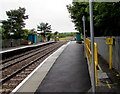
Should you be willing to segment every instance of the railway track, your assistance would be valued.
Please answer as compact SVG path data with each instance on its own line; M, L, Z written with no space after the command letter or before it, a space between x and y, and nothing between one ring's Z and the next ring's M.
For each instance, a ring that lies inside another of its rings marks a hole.
M14 57L11 59L7 60L7 62L2 62L4 63L0 64L1 68L0 66L0 70L3 70L7 68L20 62L21 61L22 61L29 58L30 57L36 55L38 53L42 52L46 50L50 47L51 47L51 45L53 46L53 44L50 45L44 46L44 48L42 47L39 48L31 51L27 52L24 54L17 55L17 57L18 58Z
M21 56L19 57L23 57L18 60L11 63L4 63L0 71L2 71L2 78L0 82L2 85L2 93L9 93L23 80L28 76L26 75L29 75L42 61L57 49L64 44L68 42L66 41L61 41L63 42L59 42L46 46L48 47L44 47L44 49L40 49L35 52L30 53L26 55Z
M1 61L0 60L0 64L3 64L7 62L8 64L9 61L16 60L20 57L23 56L27 55L31 53L39 50L45 48L43 47L47 47L45 46L48 45L46 46L53 44L51 43L49 44L48 44L43 45L38 48L33 49L29 51L27 51L23 53L13 56L9 58L5 59Z

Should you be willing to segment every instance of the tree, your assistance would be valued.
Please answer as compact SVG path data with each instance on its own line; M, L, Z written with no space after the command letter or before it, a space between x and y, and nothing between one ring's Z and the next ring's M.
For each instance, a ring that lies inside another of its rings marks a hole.
M117 36L119 35L120 37L120 30L119 32L120 22L120 2L94 2L93 5L93 14L94 24L94 28L95 36ZM84 15L86 18L86 25L87 35L88 37L90 32L89 25L90 27L89 22L89 6L88 2L73 2L72 5L67 5L67 8L70 14L70 16L72 20L72 21L75 25L75 29L79 31L79 32L83 34L83 29L82 16Z
M27 19L28 19L28 15L25 15L25 13L26 9L24 8L19 7L19 9L15 10L17 9L14 10L6 11L6 13L8 17L8 19L3 21L2 22L3 26L2 24L2 28L4 28L4 32L3 32L6 36L6 38L10 38L10 33L13 32L14 34L14 38L21 38L21 34L23 34L24 33L22 29L25 27L25 23L24 20Z
M49 23L42 23L44 22L40 23L41 24L37 26L37 30L42 32L40 33L42 34L45 39L47 34L48 35L50 32L51 34L51 25L47 24Z
M72 21L75 25L75 29L81 33L83 34L83 24L82 20L83 14L86 18L86 25L87 27L86 28L89 32L89 3L87 2L80 2L82 3L77 2L73 2L72 5L67 5L68 12L70 13L70 18L71 16Z
M120 22L120 2L110 2L104 3L106 2L100 2L102 3L97 3L94 8L95 14L94 13L95 17L94 15L95 26L95 30L98 32L95 32L100 34L98 35L113 36L120 36L120 30L119 32Z
M37 33L33 30L35 29L30 30L26 29L22 29L22 32L25 32L21 34L22 38L27 39L29 34L35 34Z
M57 31L53 33L55 34L53 35L58 35L60 33Z
M4 31L4 30L0 25L0 39L5 37L3 33Z
M37 30L36 32L35 28L34 28L30 30L31 32L31 34L37 34Z

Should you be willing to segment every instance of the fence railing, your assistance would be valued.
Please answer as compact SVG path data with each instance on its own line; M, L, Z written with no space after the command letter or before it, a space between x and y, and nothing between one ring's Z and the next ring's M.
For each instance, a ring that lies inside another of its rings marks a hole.
M0 43L1 46L2 44L2 48L7 48L13 46L11 47L15 46L18 46L24 44L26 40L22 39L11 39L13 40L9 39L5 39L7 40L2 40Z
M94 59L95 67L94 65L95 69L95 75L96 85L98 85L98 69L97 71L98 63L98 47L97 43L94 43ZM85 41L86 50L86 54L90 64L91 66L92 58L91 45L90 46L91 42L90 39L86 38Z

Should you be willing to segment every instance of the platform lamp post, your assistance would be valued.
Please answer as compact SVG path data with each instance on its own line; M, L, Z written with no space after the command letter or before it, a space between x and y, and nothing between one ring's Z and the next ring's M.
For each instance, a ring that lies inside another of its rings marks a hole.
M10 32L11 40L11 48L13 46L13 42L12 37L14 34L13 32Z
M85 32L85 16L83 15L82 19L83 23L83 27L84 35L84 53L85 51L85 37L86 39Z
M11 26L10 35L11 39L10 46L12 47L13 46L13 42L12 37L14 34L12 31L12 19L15 17L12 17L12 12L11 15L11 21L10 28Z
M2 26L2 22L5 20L0 20L0 29L3 29L1 28ZM0 39L2 39L2 32L0 32Z
M90 29L91 41L91 45L92 59L92 63L91 67L92 75L91 73L92 79L92 91L94 94L96 90L96 86L95 81L96 83L95 78L95 69L94 65L95 67L94 56L94 35L93 22L93 8L92 4L93 0L83 0L85 2L89 1L89 6L90 20ZM78 1L79 3L79 0L73 0L73 2L77 2ZM95 1L97 0L94 0ZM81 1L81 0L80 0L80 1Z
M95 69L94 65L95 67L94 56L94 35L93 22L93 8L92 4L93 0L89 0L89 5L90 19L90 29L91 41L91 45L92 59L92 63L91 67L92 75L91 73L92 77L92 91L94 94L96 90L96 86L95 81L96 83L95 78Z
M1 43L0 47L0 51L2 51L1 47L2 49L2 32L0 32L0 43ZM2 28L2 21L4 20L0 20L0 29L2 30L1 26ZM2 60L2 57L1 59L2 55L0 53L0 60ZM1 90L1 85L0 88ZM1 76L1 72L0 74ZM1 78L1 77L0 76L0 78Z

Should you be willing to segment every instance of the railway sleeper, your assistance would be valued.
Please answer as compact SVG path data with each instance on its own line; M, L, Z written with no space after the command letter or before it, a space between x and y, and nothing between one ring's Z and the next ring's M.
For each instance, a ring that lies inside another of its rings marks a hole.
M4 94L7 94L11 92L12 90L13 89L6 88L2 88L1 90L0 88L0 92Z
M11 81L20 81L24 79L25 78L17 78L15 79L11 79Z
M3 85L3 88L12 90L13 89L18 85L16 84L17 85L13 84L15 85Z
M26 69L26 71L31 71L35 68L30 68L32 69Z
M13 85L17 85L19 83L13 82L9 80L8 82L3 84L3 86L9 85L7 86Z
M24 74L20 75L19 74L15 77L26 77L28 75Z
M32 71L27 70L25 71L20 73L28 74Z
M35 64L36 62L30 66L29 67L30 71L31 70L35 68Z

